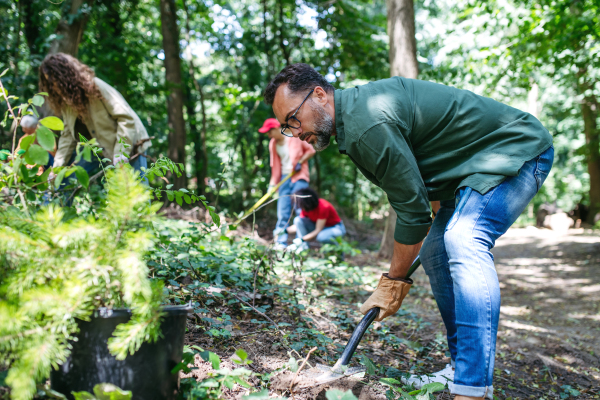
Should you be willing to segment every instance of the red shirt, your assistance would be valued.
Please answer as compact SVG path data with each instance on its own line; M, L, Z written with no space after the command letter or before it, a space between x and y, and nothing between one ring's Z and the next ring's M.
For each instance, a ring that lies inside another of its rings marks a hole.
M335 225L341 222L341 220L333 206L328 201L323 199L319 199L319 203L318 207L310 211L306 211L302 210L300 216L304 218L308 218L312 221L315 222L320 219L325 219L326 221L325 227L330 227Z

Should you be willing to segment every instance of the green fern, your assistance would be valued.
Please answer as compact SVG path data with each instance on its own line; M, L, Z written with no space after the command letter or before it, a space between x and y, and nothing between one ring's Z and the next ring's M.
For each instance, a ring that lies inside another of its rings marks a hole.
M87 320L98 307L126 307L132 310L131 320L127 323L119 325L109 343L110 351L120 360L136 351L144 341L154 341L158 338L161 315L162 284L149 280L144 256L154 245L153 227L160 204L150 204L150 194L129 166L106 173L110 187L106 207L98 213L99 218L79 218L67 220L61 208L50 206L42 209L31 217L14 207L0 209L0 279L0 321L0 356L8 362L10 367L6 382L10 385L12 398L18 400L31 399L36 392L36 383L48 377L51 369L55 368L69 356L69 342L77 333L77 320Z

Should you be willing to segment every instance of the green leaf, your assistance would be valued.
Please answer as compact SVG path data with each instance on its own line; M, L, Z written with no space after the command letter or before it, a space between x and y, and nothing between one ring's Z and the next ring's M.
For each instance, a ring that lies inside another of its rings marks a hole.
M422 386L422 390L426 391L427 394L443 391L446 387L447 386L439 382L432 382L430 383Z
M34 144L30 146L25 155L25 161L29 164L46 165L49 160L49 156L48 152L38 145Z
M239 364L248 364L252 363L252 361L248 359L248 355L246 351L242 349L238 349L235 353L236 356L239 357L239 360L235 358L233 360L234 363Z
M176 197L176 203L180 206L182 206L183 202L183 194L179 192L174 192L174 193Z
M183 197L183 198L187 204L191 204L191 199L189 195L185 194Z
M36 95L31 99L31 103L34 105L39 107L42 106L45 100L42 96L38 95Z
M23 136L20 143L20 148L26 151L34 141L35 139L35 135L33 134L31 135Z
M167 186L166 184L166 189L171 189L173 186L173 184L168 184Z
M87 172L83 167L77 166L75 172L75 174L78 180L83 187L87 189L89 186L89 176Z
M288 364L290 371L295 372L298 370L299 366L297 361L294 357L290 357Z
M183 188L179 189L180 192L185 193L189 193L189 191L187 190L188 189Z
M326 392L326 396L327 400L357 400L357 397L353 394L351 390L344 392L340 390L336 389L331 389Z
M94 386L93 390L95 395L98 400L131 400L132 396L132 392L123 390L116 386L110 383L102 383Z
M63 121L58 118L54 116L50 116L41 120L40 123L46 127L53 130L63 130L64 126Z
M44 126L39 126L36 132L37 140L41 147L48 151L53 151L55 146L55 138L53 132L49 129Z
M200 352L200 356L206 361L211 363L214 370L219 370L220 368L220 359L218 355L212 352L208 351L202 351L204 352Z
M92 159L91 152L91 148L88 146L84 146L83 151L82 150L84 160L88 162L91 162L91 157Z
M401 382L393 378L381 378L379 382L385 385L390 386L397 385L401 385Z
M0 72L0 77L4 76L9 70L9 68L5 69L1 74Z
M363 355L363 363L365 366L368 374L371 375L375 375L376 373L376 368L372 361L367 357Z
M67 397L63 394L58 392L51 389L45 389L44 391L46 395L46 397L50 398L55 399L67 400Z
M89 393L90 392L83 391L79 391L81 392L71 392L76 400L96 400L96 397Z
M54 181L54 183L55 189L59 189L62 182L64 178L67 171L67 170L63 168L57 175Z
M269 398L269 391L268 389L264 389L263 391L257 392L252 393L246 396L242 396L242 400L264 400Z
M172 191L167 191L167 197L169 201L173 201L175 197L174 192Z
M211 217L212 221L217 225L219 226L220 224L220 218L218 214L214 211L216 209L212 206L208 206L207 208Z

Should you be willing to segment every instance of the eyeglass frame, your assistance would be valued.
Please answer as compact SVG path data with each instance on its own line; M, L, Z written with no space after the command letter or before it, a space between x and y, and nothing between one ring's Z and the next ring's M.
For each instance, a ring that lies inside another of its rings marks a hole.
M305 98L296 110L291 116L286 119L286 123L281 127L281 134L287 137L293 137L293 134L291 134L291 129L299 129L301 126L301 122L296 116L302 106L309 97L314 91L316 89L312 89L307 95ZM288 122L292 119L293 119L297 121L299 125L296 127L290 126ZM289 135L284 132L288 129L290 129L290 133Z

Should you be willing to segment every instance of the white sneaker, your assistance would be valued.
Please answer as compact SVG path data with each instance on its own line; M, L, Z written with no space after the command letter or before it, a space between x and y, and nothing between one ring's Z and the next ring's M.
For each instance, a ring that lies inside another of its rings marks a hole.
M421 389L425 385L433 382L437 382L441 383L445 385L448 384L453 383L454 377L454 370L450 364L447 364L443 370L427 375L412 375L408 378L403 377L401 378L402 382L406 385L411 385L416 389Z
M442 370L429 375L412 375L408 378L402 377L401 380L405 385L411 385L416 389L421 389L425 385L434 382L438 382L449 386L452 390L451 384L453 383L454 379L455 372L451 365L452 364L447 364L445 368ZM491 390L486 392L485 398L492 400L493 398L493 390Z

